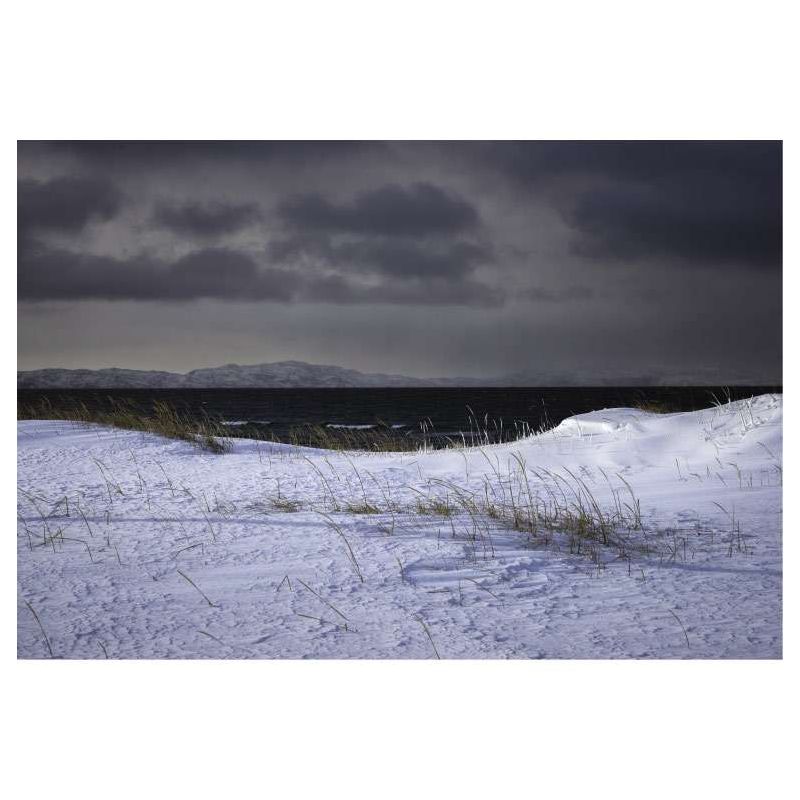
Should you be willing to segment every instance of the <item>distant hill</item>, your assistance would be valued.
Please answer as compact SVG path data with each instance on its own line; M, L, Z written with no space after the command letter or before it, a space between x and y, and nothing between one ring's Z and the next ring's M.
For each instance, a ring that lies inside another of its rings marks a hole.
M285 361L273 363L250 365L230 364L218 367L198 369L184 374L178 373L111 368L98 370L78 369L46 369L17 372L18 389L233 388L308 388L445 387L501 387L715 385L723 383L714 369L686 374L664 369L648 374L604 374L596 368L576 369L569 371L555 369L513 373L490 378L457 378L423 379L399 375L365 373L337 366L311 364L298 361ZM726 376L725 385L751 385L771 386L779 383L764 375Z
M47 369L18 372L18 388L54 389L99 388L260 388L332 387L336 388L355 387L415 387L436 386L437 382L404 376L383 374L370 374L335 366L317 365L296 361L252 365L230 364L218 367L198 369L184 374L159 371L148 371L110 368L97 370L77 369Z

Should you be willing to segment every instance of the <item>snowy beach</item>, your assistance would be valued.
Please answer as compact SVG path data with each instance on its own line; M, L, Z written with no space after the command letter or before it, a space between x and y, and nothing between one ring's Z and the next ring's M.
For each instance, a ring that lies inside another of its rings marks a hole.
M343 453L238 439L221 455L149 434L55 421L18 421L18 658L653 658L780 658L782 654L782 395L765 395L693 412L660 415L633 409L606 409L569 418L550 431L507 444L414 453Z

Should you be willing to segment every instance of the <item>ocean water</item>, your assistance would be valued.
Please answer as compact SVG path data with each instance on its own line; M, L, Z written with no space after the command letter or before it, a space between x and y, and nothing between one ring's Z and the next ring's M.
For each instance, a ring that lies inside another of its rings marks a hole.
M92 408L107 408L120 400L129 401L147 413L157 401L167 402L187 414L198 418L207 417L228 424L231 435L244 435L256 431L282 437L293 428L310 425L328 427L331 431L380 429L398 436L469 437L479 430L488 432L492 442L516 438L522 433L552 427L573 414L614 407L629 407L647 403L669 411L697 410L718 403L782 390L781 386L711 387L425 388L351 388L146 390L142 389L80 390L18 390L18 404L25 407L46 401L59 408L82 404Z

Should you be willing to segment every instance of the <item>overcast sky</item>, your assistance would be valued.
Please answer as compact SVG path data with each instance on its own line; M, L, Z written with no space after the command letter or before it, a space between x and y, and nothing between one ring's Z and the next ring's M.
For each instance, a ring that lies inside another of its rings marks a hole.
M781 381L781 145L777 142L26 142L18 144L18 368L113 366L178 371L230 363L257 363L292 359L425 377L476 376L526 372L552 382L560 375L619 382L776 383Z

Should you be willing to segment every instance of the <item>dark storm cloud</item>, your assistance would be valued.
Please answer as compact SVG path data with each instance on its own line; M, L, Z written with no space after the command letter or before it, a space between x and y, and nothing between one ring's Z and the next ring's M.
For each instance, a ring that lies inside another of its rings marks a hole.
M479 222L478 213L471 204L429 183L416 183L408 187L389 185L359 194L351 204L337 204L318 194L301 195L290 198L278 206L278 216L290 226L304 230L338 232L392 236L425 236L431 234L450 234L476 228Z
M290 272L261 267L248 255L222 248L211 248L192 253L180 259L169 267L169 284L177 297L189 299L196 296L224 299L257 299L290 300L299 287L300 281L298 276Z
M440 305L459 306L497 306L503 302L503 293L468 277L455 278L445 274L431 275L393 276L381 282L366 282L338 274L304 274L299 270L260 266L250 255L225 248L207 248L193 252L171 263L142 256L126 259L77 253L33 242L19 258L18 279L18 298L25 301L90 299L180 302L206 298L224 301L269 301L350 304Z
M710 176L725 174L739 182L745 180L768 186L780 181L782 166L780 141L690 141L614 140L610 141L549 141L483 142L466 145L466 155L506 174L515 181L536 182L573 175L600 175L619 181L655 181L671 176L706 174Z
M570 223L580 234L574 243L574 251L589 258L623 260L667 258L691 266L736 266L756 268L779 268L782 260L782 227L778 202L758 192L749 193L746 186L737 186L726 178L715 183L708 181L665 181L658 186L618 186L584 193L566 215Z
M83 229L92 219L109 220L117 214L123 202L123 195L116 186L106 180L93 178L66 176L46 181L20 180L17 187L18 199L17 209L19 230L25 235L34 230L43 231L49 230L75 233Z
M312 262L337 271L362 271L401 278L406 277L443 277L457 280L474 271L477 265L492 263L493 255L487 246L472 242L421 242L399 241L388 238L373 238L337 241L324 236L300 237L276 240L268 245L267 252L272 263L284 265Z
M296 195L278 205L278 214L290 233L269 243L266 251L270 263L301 270L316 270L322 274L309 286L308 297L342 303L392 303L396 304L497 306L504 302L504 292L474 278L473 274L478 267L494 264L494 254L491 245L475 238L480 226L480 218L475 208L463 199L432 184L419 182L406 187L391 183L359 195L349 203L336 203L319 194ZM368 284L352 278L359 274L373 277Z
M213 298L223 300L291 300L301 285L301 279L293 272L260 267L248 255L222 248L210 248L197 251L171 263L145 257L125 259L77 253L39 245L31 247L20 260L18 276L18 297L22 300L90 299L187 301L202 298Z
M781 142L162 142L21 142L18 146L19 200L18 275L22 352L29 366L90 366L83 358L182 370L202 358L215 362L283 357L431 375L527 371L541 381L555 369L579 382L600 369L611 381L684 372L693 381L713 379L740 383L743 375L781 375Z
M221 163L267 163L279 161L317 161L383 149L387 143L364 141L307 141L189 140L109 141L85 141L21 142L19 147L29 151L51 152L75 158L87 167L152 169L199 161Z
M256 203L229 204L218 202L201 203L195 202L189 202L182 204L159 203L154 211L152 221L156 226L168 229L178 234L192 237L211 238L222 235L234 233L259 220L261 216L259 207Z
M516 142L475 145L483 160L516 183L528 186L533 191L548 191L575 233L574 251L592 259L672 261L698 267L735 266L757 268L779 268L782 257L782 150L780 142L746 141L678 141L598 142Z

